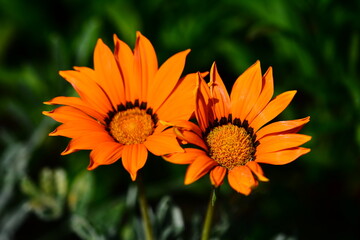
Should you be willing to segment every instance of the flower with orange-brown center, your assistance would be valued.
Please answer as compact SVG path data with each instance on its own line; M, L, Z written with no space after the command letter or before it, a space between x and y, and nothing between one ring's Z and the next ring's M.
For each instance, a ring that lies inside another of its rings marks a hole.
M244 165L248 162L253 160L255 151L254 143L252 138L244 128L229 123L225 125L218 126L212 129L206 137L206 142L209 147L209 156L217 162L221 166L230 170L238 166Z
M42 113L62 123L50 136L64 136L72 139L62 154L69 154L79 150L91 150L89 171L100 165L111 164L120 159L124 167L131 176L132 180L136 180L137 172L146 163L148 151L158 156L184 151L180 146L173 131L165 126L162 122L170 123L174 121L188 120L193 112L195 104L194 90L196 86L196 74L190 74L180 79L185 63L186 57L190 50L183 51L174 55L159 67L155 51L150 41L137 31L136 43L133 52L128 46L114 35L115 48L114 53L99 39L96 45L94 55L94 69L83 67L74 67L75 70L61 71L60 75L68 81L78 93L79 97L57 97L45 103L51 105L63 105L51 111Z
M286 164L309 152L311 150L299 146L310 140L310 136L296 133L311 119L308 117L296 120L274 122L263 126L280 114L288 106L297 91L290 91L283 93L272 99L274 89L273 88L272 67L262 76L259 60L241 75L237 79L229 96L227 91L214 63L210 71L210 82L207 84L200 74L198 80L195 113L197 124L187 121L180 121L175 124L174 130L180 140L184 143L198 146L185 148L185 152L170 154L163 158L177 164L189 164L185 178L185 184L191 184L209 172L212 185L216 187L221 185L226 175L230 186L236 191L246 195L250 194L252 189L258 185L258 181L269 181L264 175L259 163L263 163L279 165Z

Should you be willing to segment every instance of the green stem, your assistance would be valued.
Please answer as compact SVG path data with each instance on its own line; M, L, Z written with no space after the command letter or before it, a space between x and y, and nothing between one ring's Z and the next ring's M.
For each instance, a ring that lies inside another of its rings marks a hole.
M148 212L148 206L145 194L144 186L142 180L139 174L136 180L138 191L138 196L141 213L143 221L143 225L145 234L145 239L148 240L154 240L153 235L153 233L150 218Z
M201 240L208 240L210 235L211 226L213 217L214 208L216 200L216 189L214 186L211 192L207 210L203 228L202 233Z

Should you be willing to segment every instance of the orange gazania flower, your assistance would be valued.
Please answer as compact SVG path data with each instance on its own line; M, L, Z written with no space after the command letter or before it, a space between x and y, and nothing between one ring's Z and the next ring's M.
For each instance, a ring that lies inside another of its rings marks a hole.
M187 120L193 112L195 95L193 90L196 86L196 74L191 74L179 80L183 70L186 57L190 50L177 53L170 58L159 68L155 51L150 41L138 32L134 51L114 35L115 49L114 53L99 39L96 45L94 55L94 69L83 67L74 67L75 70L61 71L60 75L70 83L79 95L79 97L57 97L45 103L52 105L64 105L44 114L51 117L62 124L49 135L54 136L64 136L72 139L62 155L69 154L79 150L91 150L88 169L91 170L101 165L111 164L121 158L124 168L130 173L132 180L136 180L137 172L146 162L149 151L155 155L161 155L183 151L171 129L167 129L161 122L171 122L177 120Z
M179 138L187 143L196 145L200 148L186 148L184 153L177 153L166 156L165 159L171 162L179 164L190 164L187 170L185 178L185 184L191 184L209 172L211 183L216 187L221 185L226 174L230 186L236 191L246 195L250 194L251 190L258 184L258 180L263 181L269 181L264 175L259 163L264 163L278 165L286 164L309 152L310 149L298 147L310 140L310 136L296 133L311 119L308 117L296 120L274 122L265 126L264 125L276 117L286 108L293 98L297 91L289 91L281 94L272 100L273 92L273 85L272 68L269 68L262 78L260 63L259 61L245 71L236 81L229 96L214 62L210 72L210 81L207 85L202 77L198 74L198 83L195 114L198 125L190 122L178 122L175 130Z

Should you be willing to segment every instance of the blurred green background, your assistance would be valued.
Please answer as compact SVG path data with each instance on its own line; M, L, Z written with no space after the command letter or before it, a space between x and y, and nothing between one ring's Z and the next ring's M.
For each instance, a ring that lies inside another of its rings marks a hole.
M92 66L92 54L97 39L101 38L113 49L112 34L116 34L133 48L136 30L140 30L154 45L160 63L178 51L192 49L187 62L185 72L208 71L213 61L217 62L220 74L230 89L239 74L259 59L264 73L269 66L273 66L276 94L289 90L298 89L296 97L279 119L295 119L311 115L311 121L301 132L313 136L313 140L305 145L313 150L290 165L280 166L262 165L270 182L261 184L248 198L236 193L225 184L219 190L212 239L274 239L278 240L313 239L360 239L360 154L360 85L360 45L360 1L320 0L290 1L285 0L167 1L163 0L141 1L99 1L65 0L56 2L41 0L0 0L0 239L141 239L142 233L136 199L136 189L120 162L107 166L102 166L91 172L86 171L89 152L84 151L66 156L59 156L69 141L64 138L47 136L58 124L43 116L40 111L52 109L41 103L56 96L74 94L71 86L58 75L58 71L70 69L74 66ZM158 239L198 239L210 189L208 176L189 186L182 185L186 166L172 165L158 158L151 157L142 171Z

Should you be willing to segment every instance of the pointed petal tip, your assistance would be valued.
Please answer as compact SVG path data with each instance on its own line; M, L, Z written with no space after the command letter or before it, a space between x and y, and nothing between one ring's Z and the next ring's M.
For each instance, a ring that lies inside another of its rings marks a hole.
M184 183L184 185L189 185L195 181L193 181L189 180L191 179L185 178Z
M62 70L58 71L58 73L61 77L65 78L65 76L64 76L68 70Z
M312 151L311 150L310 148L304 148L303 155L308 153Z
M256 60L254 64L249 67L248 69L255 68L259 69L261 72L260 60Z
M212 68L217 69L217 66L215 60L212 64L211 69L214 69Z
M131 177L132 182L133 181L136 181L137 175L137 173L133 174L135 173L129 173Z
M51 136L57 136L56 131L57 133L57 129L54 130L47 135Z
M295 96L295 95L297 92L297 90L292 90L288 91L288 93L294 96Z
M95 169L95 167L96 169L98 165L94 164L93 160L92 162L91 160L87 168L87 170L89 170L90 171Z
M101 38L99 38L96 43L95 47L94 56L94 58L96 54L97 56L96 52L100 51L105 48L103 47L106 46L106 45Z
M59 154L62 156L64 156L72 153L75 152L67 149L66 149L64 151Z
M51 112L53 112L53 110L51 111L42 111L42 114L46 116L50 116Z
M259 181L265 182L269 182L270 181L267 177L260 175L258 176L257 176Z
M249 196L252 191L252 190L249 191L241 193L247 197L248 196Z
M269 67L265 73L264 76L265 77L269 75L272 76L273 72L273 70L272 66L269 66Z
M100 38L98 38L97 43L98 44L103 44L104 43L102 39Z
M187 49L179 53L182 53L186 55L188 55L191 51L191 49Z
M140 37L143 36L141 32L138 30L136 32L136 37Z
M76 149L70 149L72 148L68 146L70 145L68 145L63 152L62 151L60 155L63 156L73 153L77 151Z

